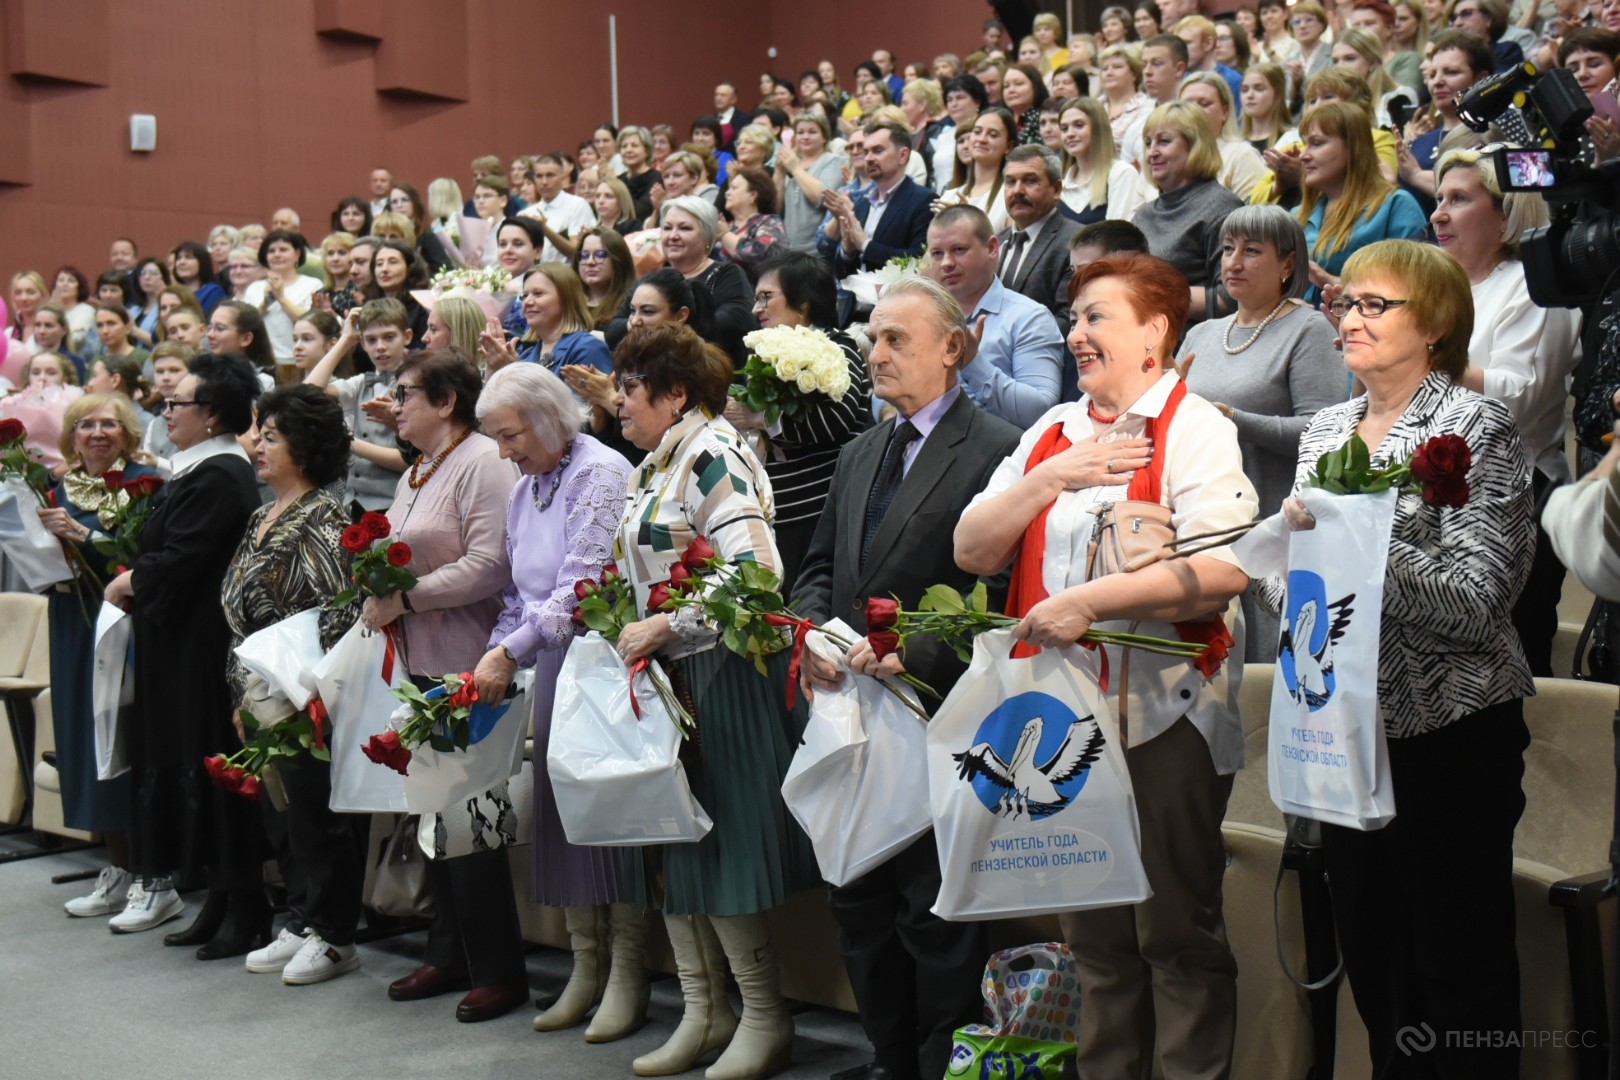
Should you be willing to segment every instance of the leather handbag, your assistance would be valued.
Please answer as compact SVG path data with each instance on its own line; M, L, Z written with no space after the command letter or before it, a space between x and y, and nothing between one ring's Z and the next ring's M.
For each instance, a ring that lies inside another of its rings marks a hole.
M373 816L370 852L364 889L365 906L380 914L405 918L430 917L435 913L427 872L427 857L418 843L419 819L417 815L393 815L379 814Z
M1124 500L1097 506L1092 511L1096 516L1088 546L1087 580L1094 580L1109 574L1134 572L1160 560L1172 551L1168 546L1176 540L1172 519L1172 510L1158 503L1140 500Z

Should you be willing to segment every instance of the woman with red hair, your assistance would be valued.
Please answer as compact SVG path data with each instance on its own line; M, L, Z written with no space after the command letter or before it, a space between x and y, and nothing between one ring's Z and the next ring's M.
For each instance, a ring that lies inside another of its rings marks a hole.
M1085 1007L1077 1034L1079 1074L1086 1076L1144 1075L1156 1053L1165 1076L1229 1075L1236 1019L1236 965L1225 935L1220 892L1225 861L1220 829L1235 772L1243 764L1243 733L1237 709L1244 636L1238 598L1249 580L1225 546L1115 574L1086 557L1094 527L1130 515L1138 530L1120 538L1129 552L1138 540L1147 561L1168 541L1231 529L1253 521L1258 506L1254 488L1244 474L1236 427L1209 402L1189 393L1168 361L1187 317L1187 279L1169 263L1149 255L1127 254L1091 262L1076 273L1070 288L1073 322L1067 341L1078 365L1081 401L1058 405L1035 423L964 514L955 533L957 563L971 573L992 574L1013 566L1007 612L1023 619L1015 634L1030 647L1070 645L1093 626L1208 644L1196 661L1140 652L1132 653L1126 698L1119 700L1124 677L1115 677L1107 693L1120 720L1139 813L1143 860L1153 895L1140 904L1061 914L1059 923L1076 959ZM1120 673L1127 658L1114 653L1110 667Z

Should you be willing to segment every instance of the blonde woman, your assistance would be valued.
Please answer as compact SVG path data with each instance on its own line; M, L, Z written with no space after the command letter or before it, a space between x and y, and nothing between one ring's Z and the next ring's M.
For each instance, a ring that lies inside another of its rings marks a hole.
M1100 60L1099 80L1102 92L1100 96L1106 107L1114 143L1121 157L1133 161L1139 157L1142 125L1157 103L1141 90L1143 66L1138 51L1131 46L1115 45L1103 50Z
M1140 174L1127 162L1118 160L1105 106L1095 98L1081 97L1064 102L1059 119L1060 134L1063 142L1064 177L1061 197L1066 205L1078 214L1082 223L1105 219L1127 220L1148 196Z
M1245 74L1241 89L1242 118L1240 135L1258 152L1262 154L1276 145L1278 140L1291 126L1291 115L1288 104L1286 73L1280 65L1266 60L1252 65Z
M1374 115L1376 127L1387 128L1393 126L1388 106L1394 99L1403 99L1415 108L1418 103L1416 93L1409 87L1396 81L1384 67L1382 47L1376 36L1365 30L1353 26L1342 29L1333 46L1332 55L1334 64L1360 75L1367 82L1372 98L1376 102Z
M1193 102L1204 110L1217 137L1222 160L1219 182L1246 202L1269 172L1260 154L1239 136L1230 86L1224 77L1214 72L1195 72L1184 78L1179 95L1181 100Z
M1425 55L1428 43L1430 28L1422 0L1393 0L1394 20L1389 40L1389 47L1392 52L1410 51L1421 57Z
M1061 19L1054 13L1045 12L1036 16L1033 23L1033 35L1040 51L1038 65L1044 76L1071 62L1069 52L1061 44L1063 29Z
M487 317L477 303L463 296L448 296L438 298L430 309L427 330L423 340L423 348L456 348L469 357L477 358L479 354L479 336L487 327Z

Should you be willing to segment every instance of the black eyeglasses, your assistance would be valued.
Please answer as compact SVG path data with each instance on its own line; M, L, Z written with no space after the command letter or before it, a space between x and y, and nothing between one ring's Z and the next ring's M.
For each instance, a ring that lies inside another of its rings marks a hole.
M1389 299L1374 295L1369 295L1353 299L1345 296L1338 297L1328 304L1328 311L1335 319L1344 319L1353 308L1365 318L1379 318L1390 308L1407 304L1411 301L1404 299Z
M181 408L191 406L201 406L207 403L197 399L190 400L168 399L163 406L164 411L172 411Z
M635 384L644 382L647 378L646 374L624 375L614 374L612 378L615 391L628 394L630 388Z
M410 386L401 384L395 386L392 392L392 396L395 402L403 406L407 402L411 392L421 391L424 388L417 386Z

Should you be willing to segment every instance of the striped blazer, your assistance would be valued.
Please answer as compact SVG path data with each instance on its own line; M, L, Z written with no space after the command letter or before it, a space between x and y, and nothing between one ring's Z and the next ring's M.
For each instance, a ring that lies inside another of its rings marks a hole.
M1509 614L1528 577L1536 541L1529 470L1512 416L1504 405L1454 384L1446 374L1435 371L1426 378L1373 457L1375 464L1407 459L1428 439L1445 433L1464 437L1472 452L1467 505L1457 509L1430 507L1417 494L1401 494L1394 519L1381 613L1379 703L1387 735L1396 739L1430 732L1492 704L1534 694L1533 679ZM1318 411L1301 438L1294 491L1297 495L1321 455L1344 446L1365 415L1366 395ZM1280 581L1266 596L1281 601Z

